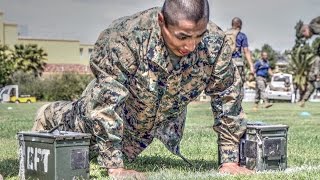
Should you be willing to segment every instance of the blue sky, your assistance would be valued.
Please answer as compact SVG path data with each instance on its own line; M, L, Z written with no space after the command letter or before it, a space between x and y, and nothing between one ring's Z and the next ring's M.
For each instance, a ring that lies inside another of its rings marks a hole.
M5 12L5 22L17 24L24 29L24 34L29 37L40 38L77 39L84 43L94 43L100 32L108 26L113 20L122 16L130 15L136 12L152 7L162 5L163 0L66 0L0 0L0 11ZM259 48L265 43L267 43L277 50L281 51L292 48L294 41L294 26L299 19L309 23L312 18L320 15L320 1L318 0L255 0L243 0L239 1L231 0L209 0L211 13L210 19L223 29L229 28L231 19L236 16L240 17L243 21L243 31L247 34L249 41L250 49Z

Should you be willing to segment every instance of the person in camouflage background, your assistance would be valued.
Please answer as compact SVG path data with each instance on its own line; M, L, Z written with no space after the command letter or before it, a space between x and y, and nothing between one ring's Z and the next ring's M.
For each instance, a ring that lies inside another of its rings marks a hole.
M301 100L299 103L300 106L303 107L305 106L305 103L310 97L316 88L317 92L318 91L320 87L319 88L320 82L320 47L319 45L317 52L318 53L314 58L314 62L312 63L310 71L308 72L307 83L307 89L305 93L301 99Z
M301 26L299 34L298 32L297 35L299 37L311 38L314 35L319 35L320 33L320 16L317 17L311 20L312 21L308 24L305 24Z
M252 173L252 171L238 165L239 157L239 140L246 129L246 123L243 117L243 110L241 106L240 91L241 78L237 69L231 61L231 50L223 32L218 26L209 21L209 6L207 0L194 1L190 0L166 0L162 8L153 8L116 20L105 30L101 33L96 43L90 61L90 66L95 78L87 87L80 98L73 102L56 102L43 106L38 112L33 130L40 130L49 129L62 122L61 130L91 133L93 137L91 141L93 152L98 151L98 162L108 170L109 176L134 175L140 175L137 171L124 169L123 158L133 160L157 137L171 152L181 157L179 145L182 138L188 104L196 99L203 91L211 97L211 103L214 120L213 128L218 134L218 143L221 156L219 160L222 164L219 171L233 174L242 173Z
M309 98L313 92L315 88L315 83L318 82L319 84L320 78L319 65L320 65L319 61L320 57L320 47L319 45L316 54L317 52L317 54L315 58L314 63L312 64L310 72L308 72L307 92L306 90L306 92L299 103L300 106L303 107L305 106L305 103ZM319 35L320 33L320 16L317 17L313 19L312 19L310 23L302 25L299 32L297 33L297 37L303 37L307 39L311 38L314 35Z

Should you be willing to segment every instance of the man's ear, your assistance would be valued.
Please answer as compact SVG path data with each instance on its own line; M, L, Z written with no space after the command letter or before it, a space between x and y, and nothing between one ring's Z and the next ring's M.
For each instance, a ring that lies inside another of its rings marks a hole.
M164 21L164 17L162 13L160 13L162 12L158 13L158 22L160 26L163 26L165 22Z

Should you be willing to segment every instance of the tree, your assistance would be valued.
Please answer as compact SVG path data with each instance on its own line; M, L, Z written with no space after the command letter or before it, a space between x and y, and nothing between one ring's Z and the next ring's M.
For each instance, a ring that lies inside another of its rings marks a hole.
M295 25L296 31L296 37L295 44L290 53L289 54L289 60L290 58L289 66L290 70L293 74L293 79L295 86L299 91L300 97L304 97L303 96L306 91L307 79L308 73L310 70L315 54L316 56L315 49L317 49L318 48L314 48L320 40L314 41L313 43L313 47L310 46L303 37L299 35L299 30L304 22L300 21Z
M14 72L20 71L26 73L30 73L37 77L41 76L42 73L46 64L45 62L46 60L47 55L42 48L38 48L37 45L15 45L15 50L13 51L7 46L0 46L0 87L12 83L12 79Z
M8 46L4 46L0 45L0 87L3 86L7 85L6 84L10 79L10 77L14 71L15 70L14 67L13 52L14 51L10 50Z
M300 93L300 97L303 97L303 95L306 91L307 76L311 66L314 55L311 48L308 43L303 45L294 47L290 55L290 61L291 59L289 66L290 69L293 73L294 79L293 81Z
M256 49L254 50L253 50L251 54L252 56L253 63L257 60L261 58L261 50L260 49Z
M16 63L14 68L18 71L26 72L27 73L31 72L32 73L37 77L41 76L41 75L44 70L46 63L45 63L47 55L42 48L38 48L38 46L34 44L23 45L22 44L18 45L13 46L15 47L14 58Z

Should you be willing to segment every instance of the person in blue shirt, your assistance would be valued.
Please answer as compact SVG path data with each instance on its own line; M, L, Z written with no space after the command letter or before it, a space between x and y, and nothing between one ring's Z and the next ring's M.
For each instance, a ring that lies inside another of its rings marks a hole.
M240 73L243 84L245 81L245 73L244 66L245 68L245 63L243 59L243 55L244 53L245 58L249 64L250 72L254 74L254 70L252 61L251 54L249 48L248 39L245 33L241 32L240 33L242 26L242 21L240 18L236 17L232 19L232 24L231 22L232 28L233 29L240 31L239 32L236 37L236 48L232 55L232 58L234 63L238 68L239 73Z
M268 101L267 95L265 92L265 91L267 84L267 79L269 75L272 76L273 74L268 61L268 56L267 52L263 51L261 53L261 59L256 61L254 66L256 78L256 86L255 105L254 110L256 111L258 108L259 103L261 98L265 104L264 107L267 108L271 107L273 104Z

